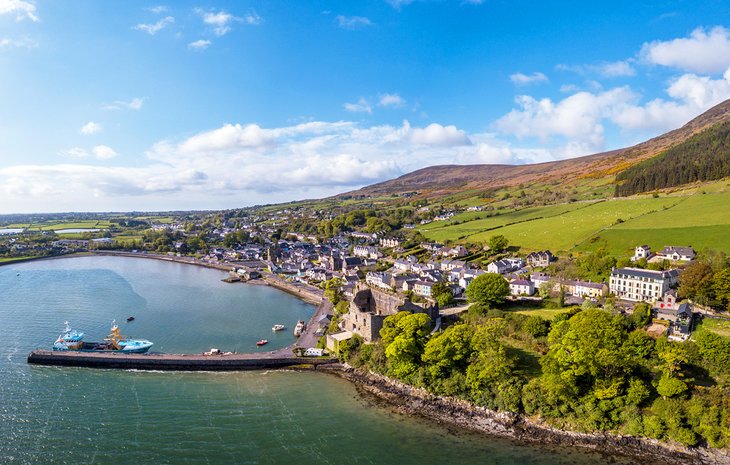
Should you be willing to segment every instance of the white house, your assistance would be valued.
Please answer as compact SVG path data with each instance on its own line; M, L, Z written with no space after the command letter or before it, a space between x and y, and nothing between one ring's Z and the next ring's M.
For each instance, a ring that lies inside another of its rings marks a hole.
M535 291L535 287L533 282L528 280L523 280L517 279L513 280L509 283L510 291L511 295L517 296L522 295L533 295Z
M677 283L679 274L679 270L675 269L664 271L647 270L635 268L616 268L611 271L609 286L610 291L618 297L622 299L637 301L656 301L666 293L671 287Z

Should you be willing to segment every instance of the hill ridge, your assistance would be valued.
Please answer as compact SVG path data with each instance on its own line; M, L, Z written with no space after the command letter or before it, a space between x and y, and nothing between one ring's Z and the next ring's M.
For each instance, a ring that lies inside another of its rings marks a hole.
M491 164L456 165L438 165L422 168L395 178L335 196L380 195L396 194L416 191L433 195L447 195L461 190L486 189L560 180L570 177L596 177L613 175L637 163L652 157L704 130L722 122L730 121L730 98L689 121L681 127L630 147L603 152L570 159L523 165Z

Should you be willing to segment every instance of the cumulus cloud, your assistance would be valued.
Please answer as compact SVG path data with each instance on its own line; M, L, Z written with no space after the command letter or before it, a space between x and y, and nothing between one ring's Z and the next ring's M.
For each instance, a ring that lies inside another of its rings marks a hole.
M195 41L188 44L188 48L192 49L193 50L198 50L198 51L207 49L211 44L212 42L209 40L200 39Z
M641 50L641 55L650 63L679 69L683 71L698 73L722 73L730 67L730 29L718 26L707 31L702 28L695 29L688 37L675 39L667 41L656 41L644 44Z
M104 145L98 145L92 148L95 157L100 160L105 160L113 158L117 156L117 153L111 147Z
M415 128L411 129L411 139L414 143L418 144L440 146L449 146L470 145L471 141L463 130L461 130L452 125L444 126L436 123L432 123L424 128ZM406 127L407 121L404 125Z
M232 24L236 22L251 25L259 25L264 20L253 9L242 17L235 16L228 12L223 10L217 11L212 10L208 11L199 8L195 10L201 17L204 24L211 27L213 33L217 36L222 36L228 33L232 30Z
M340 15L336 17L336 19L339 27L345 29L353 30L362 28L373 25L372 21L368 17L352 16L348 17L346 16Z
M108 110L118 110L125 109L136 110L140 110L144 104L145 98L135 97L129 101L125 101L119 100L115 101L110 104L106 104L102 106L103 109Z
M398 108L404 106L406 102L399 94L395 93L391 94L383 94L379 96L378 106L385 107L389 107Z
M161 30L171 24L175 22L174 17L170 16L167 16L154 23L140 23L133 27L133 29L142 31L147 33L150 35L154 35Z
M81 133L87 135L91 135L99 132L103 129L102 128L101 124L91 121L89 121L89 122L83 125L80 130Z
M685 74L674 80L667 89L667 94L673 100L661 99L654 99L643 105L626 105L620 108L612 118L622 129L638 131L665 131L679 127L697 115L730 98L730 68L721 79L713 79L709 77L692 74Z
M9 14L14 14L16 21L21 21L25 19L28 19L34 22L38 22L39 18L36 12L36 7L34 3L22 0L0 0L0 15Z
M547 82L548 80L547 76L540 72L535 72L529 75L520 72L510 75L510 79L514 84L519 85L525 85L543 82Z
M361 113L365 113L372 114L372 107L370 103L364 98L360 97L356 103L347 103L343 104L344 109L350 112Z
M573 94L558 102L545 98L539 100L527 95L518 96L516 102L520 109L514 109L495 123L497 129L521 138L528 137L536 137L545 142L556 136L562 136L580 145L586 150L602 149L604 143L602 119L611 116L617 106L633 101L638 97L626 86L595 94L583 91Z

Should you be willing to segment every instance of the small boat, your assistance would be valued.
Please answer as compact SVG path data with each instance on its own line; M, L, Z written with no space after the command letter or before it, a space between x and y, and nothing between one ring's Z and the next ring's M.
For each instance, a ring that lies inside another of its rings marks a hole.
M285 329L285 326L281 324L276 324L272 327L272 331L277 332L275 331L280 331Z
M261 340L257 342L256 343L257 346L262 346L268 343L268 340L264 339Z
M130 316L125 320L128 322L134 321L135 319L135 317L134 316Z
M294 330L294 334L297 338L301 335L304 330L306 326L304 321L303 320L299 320L296 325Z

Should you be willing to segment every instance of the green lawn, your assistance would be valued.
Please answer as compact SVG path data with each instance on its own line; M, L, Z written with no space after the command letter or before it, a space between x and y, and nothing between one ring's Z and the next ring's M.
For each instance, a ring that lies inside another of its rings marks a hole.
M701 323L697 327L697 329L701 329L713 332L721 336L730 338L730 320L704 318Z
M551 320L557 315L566 311L566 308L549 309L541 308L531 309L516 310L515 313L516 313L528 316L539 316L547 320Z
M633 255L634 249L637 245L646 244L651 246L653 251L660 250L667 245L690 245L698 251L708 248L730 253L730 224L699 227L673 228L627 229L611 229L600 232L594 242L586 242L576 249L580 251L594 251L600 248L606 249L609 254L618 257L625 257Z
M730 193L719 193L717 194L696 194L689 197L672 208L660 211L617 225L614 229L645 229L658 227L665 228L703 227L713 225L730 225Z

